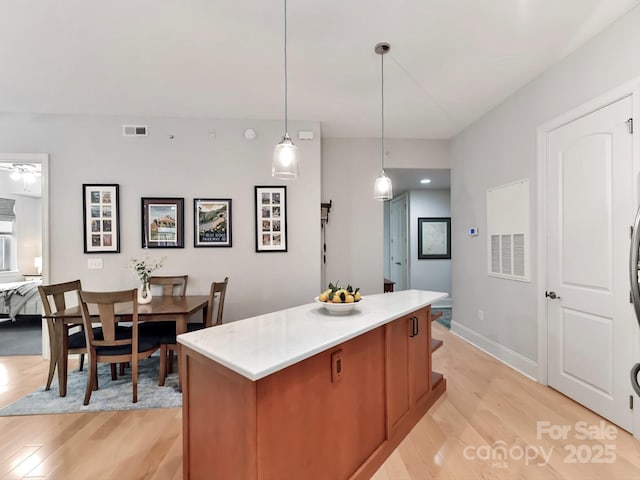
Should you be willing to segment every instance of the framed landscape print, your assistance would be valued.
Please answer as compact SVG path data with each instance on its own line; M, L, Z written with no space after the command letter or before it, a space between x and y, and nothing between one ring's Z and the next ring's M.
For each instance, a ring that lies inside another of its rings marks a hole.
M184 198L148 198L144 197L141 199L142 215L142 248L184 248Z
M119 207L119 184L83 184L83 208L84 230L84 253L120 253Z
M232 220L231 199L194 199L194 247L232 247Z
M255 186L255 216L256 238L256 252L287 252L287 217L286 186Z
M447 217L431 218L418 218L418 259L451 259L451 219Z

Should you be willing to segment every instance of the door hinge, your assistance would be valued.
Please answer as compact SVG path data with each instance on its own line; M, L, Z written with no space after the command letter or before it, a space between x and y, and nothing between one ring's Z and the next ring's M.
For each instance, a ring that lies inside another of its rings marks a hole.
M633 410L633 404L634 402L633 397L631 394L629 397L629 409L632 410Z
M630 238L634 237L633 236L633 231L634 227L632 226L630 226Z
M632 292L630 289L629 294L629 303L633 303Z
M628 131L631 135L633 132L633 118L629 118L625 123L626 123L628 128Z

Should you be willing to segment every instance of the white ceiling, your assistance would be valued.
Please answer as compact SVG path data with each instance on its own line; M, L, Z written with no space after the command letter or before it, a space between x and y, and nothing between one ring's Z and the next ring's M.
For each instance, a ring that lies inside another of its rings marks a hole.
M450 169L420 169L398 168L388 168L384 170L392 181L394 197L407 191L414 190L446 190L450 189ZM429 178L431 182L427 184L420 183L421 179Z
M399 138L449 138L636 5L638 0L319 0L288 0L289 74L289 115L291 119L321 120L324 137L380 137L380 58L372 49L381 40L391 43L391 53L385 57L385 136ZM0 0L0 111L9 112L178 116L254 119L281 119L284 115L283 1L247 0L111 0L102 2L82 0Z

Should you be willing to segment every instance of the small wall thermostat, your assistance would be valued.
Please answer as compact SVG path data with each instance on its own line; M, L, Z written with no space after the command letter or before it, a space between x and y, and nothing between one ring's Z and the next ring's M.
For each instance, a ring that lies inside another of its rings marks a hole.
M476 227L470 227L469 230L469 235L472 236L478 236L478 228Z
M252 128L248 128L244 131L244 135L245 139L249 140L253 140L256 138L257 134L256 134L255 130L251 129Z

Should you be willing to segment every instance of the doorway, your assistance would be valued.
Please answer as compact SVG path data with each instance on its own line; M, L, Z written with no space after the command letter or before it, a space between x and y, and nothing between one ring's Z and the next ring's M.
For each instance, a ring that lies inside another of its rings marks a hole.
M439 302L437 306L450 307L452 294L451 287L451 259L418 259L418 218L442 217L450 217L450 178L451 174L449 169L421 169L393 168L384 170L392 181L394 192L394 200L385 203L385 228L384 271L385 277L395 281L394 290L409 289L417 289L433 291L443 291L449 293L449 298ZM401 242L405 247L405 265L396 265L397 261L402 263L402 253L392 252L392 246ZM404 275L405 280L397 281L398 275ZM397 216L403 217L398 221Z
M540 179L546 190L546 217L543 229L547 234L544 284L545 290L546 335L548 384L552 387L630 432L633 424L629 371L633 363L634 315L629 299L628 271L629 231L635 213L634 186L633 136L628 121L633 115L633 95L629 94L579 113L544 132L544 165L545 177Z
M2 236L6 255L5 263L0 270L0 288L4 288L3 337L6 341L0 354L42 354L46 359L49 355L49 344L45 321L41 319L42 310L37 287L48 275L48 154L0 153L0 196L7 205L3 224L5 231Z
M409 284L408 271L408 246L407 242L408 238L408 192L394 197L390 202L389 209L389 220L390 224L389 229L389 260L390 272L388 277L391 281L395 291L407 290Z

